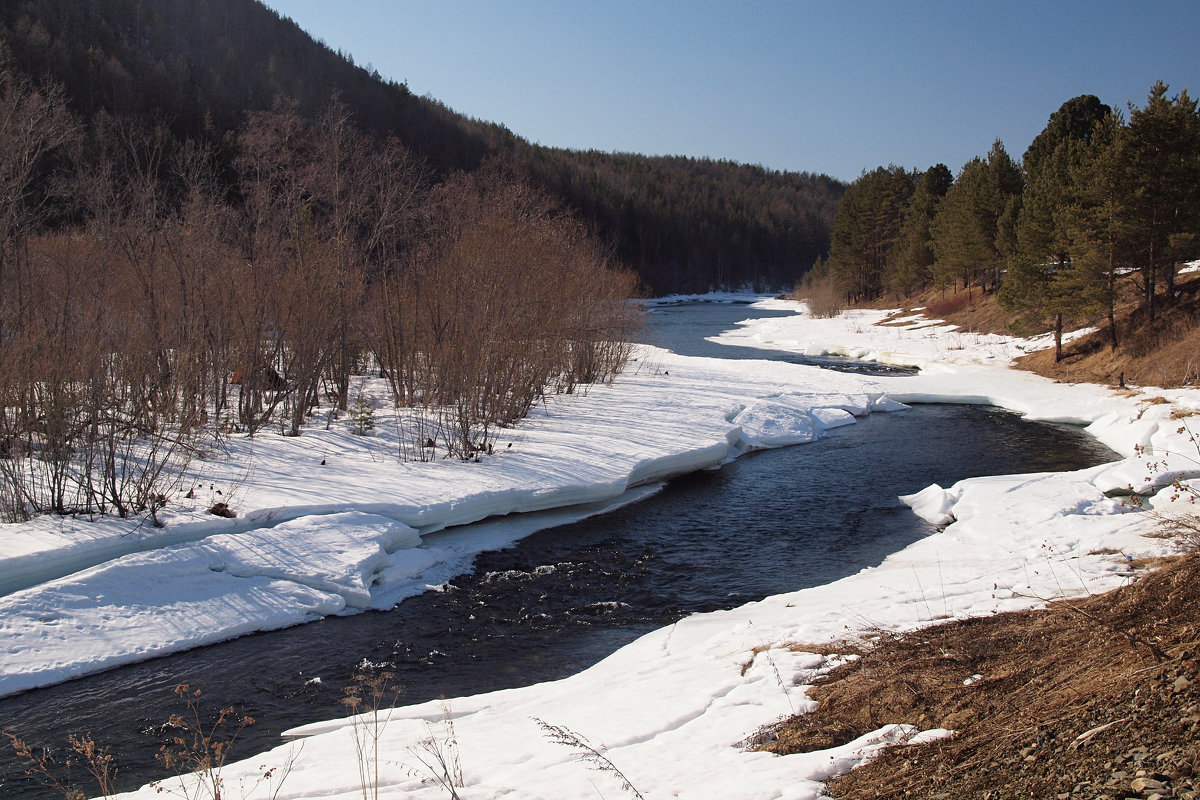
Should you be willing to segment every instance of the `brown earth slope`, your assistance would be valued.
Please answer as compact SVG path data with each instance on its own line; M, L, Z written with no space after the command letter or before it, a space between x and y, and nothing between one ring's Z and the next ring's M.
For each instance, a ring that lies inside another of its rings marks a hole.
M941 727L956 731L954 736L928 745L892 747L875 761L829 783L830 795L848 800L891 798L987 800L1042 798L1065 800L1200 798L1200 556L1192 530L1192 552L1155 569L1147 569L1135 583L1116 592L1052 605L1045 610L954 622L846 649L859 655L810 692L820 704L815 712L794 717L759 735L760 748L781 754L814 751L847 742L889 723L908 723L922 730ZM1117 308L1118 349L1112 350L1105 320L1093 322L1099 330L1066 344L1060 363L1050 348L1019 359L1018 366L1057 380L1172 388L1200 383L1200 274L1180 276L1175 297L1163 299L1152 322L1131 282ZM882 299L872 307L915 309L973 331L1027 335L1035 331L1017 329L992 294L931 292L899 302Z
M762 748L781 754L821 749L850 740L889 723L908 723L923 729L946 727L958 733L930 745L893 747L875 761L829 783L835 798L943 798L993 800L1004 798L1200 798L1200 553L1194 552L1150 572L1131 585L1111 593L1052 605L1049 609L948 623L880 642L834 673L811 693L821 704L815 712L795 717L763 735L772 740Z
M1169 388L1200 384L1200 274L1181 276L1174 298L1161 303L1152 322L1144 308L1131 302L1124 303L1118 321L1118 349L1112 350L1107 329L1099 330L1066 345L1062 362L1055 364L1052 349L1032 354L1018 361L1020 367L1063 381L1088 382L1118 385L1122 379L1128 384Z

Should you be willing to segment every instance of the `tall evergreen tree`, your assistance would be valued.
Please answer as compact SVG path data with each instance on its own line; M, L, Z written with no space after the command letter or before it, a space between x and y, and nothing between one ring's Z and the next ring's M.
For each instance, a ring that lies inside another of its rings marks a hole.
M1131 191L1128 211L1131 223L1130 236L1137 251L1142 273L1144 298L1150 317L1154 318L1158 280L1162 278L1168 297L1173 293L1177 261L1195 257L1199 244L1195 232L1200 222L1200 119L1197 115L1197 104L1184 90L1172 100L1167 98L1168 85L1159 80L1150 91L1146 105L1142 108L1131 106L1126 157L1131 176Z
M1059 144L1068 140L1090 144L1093 131L1097 123L1111 113L1112 109L1092 94L1078 96L1065 102L1050 117L1046 126L1033 140L1023 155L1022 164L1027 176L1035 175L1043 169L1044 162L1052 157Z
M914 189L915 174L893 165L866 172L847 189L834 219L828 267L846 297L852 300L867 299L879 296L894 266L894 251L900 239L900 226L904 209Z
M1107 315L1110 346L1115 350L1118 345L1115 311L1118 273L1134 263L1130 247L1128 204L1130 195L1125 156L1128 132L1119 114L1114 111L1094 126L1084 157L1072 160L1070 171L1073 188L1072 202L1063 208L1059 223L1065 231L1077 282L1087 294L1087 302L1097 304Z
M1047 318L1054 321L1056 360L1061 360L1064 317L1077 316L1090 308L1089 297L1090 282L1074 270L1064 212L1076 203L1072 171L1086 156L1093 129L1111 111L1091 94L1067 100L1050 118L1046 127L1032 142L1024 158L1026 186L1016 224L1016 239L999 299L1003 307L1037 323Z
M974 283L981 283L984 289L998 282L1002 264L1015 245L1015 221L1020 205L1023 182L1019 169L998 139L993 145L986 160L977 157L966 164L941 203L931 225L932 242L935 259L933 270L934 280L944 285L960 280L968 291Z
M953 175L946 165L939 163L925 171L917 181L914 192L904 212L900 233L900 239L895 258L895 266L888 279L888 288L898 295L902 295L928 283L932 278L932 268L935 259L932 244L931 225L939 204L953 183Z

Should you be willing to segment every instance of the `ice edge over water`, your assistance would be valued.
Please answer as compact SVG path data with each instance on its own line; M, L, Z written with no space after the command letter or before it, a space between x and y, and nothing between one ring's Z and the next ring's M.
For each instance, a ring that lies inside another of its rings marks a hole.
M458 472L466 490L437 504L418 505L364 501L339 504L300 504L254 509L233 520L183 519L164 530L127 535L114 520L98 524L110 537L82 538L96 531L79 525L79 537L60 549L64 558L46 558L47 549L0 555L0 574L10 593L0 598L0 696L246 634L298 624L327 615L390 608L403 599L440 585L467 569L477 552L499 548L535 531L601 513L640 498L671 477L718 466L750 450L806 442L871 411L904 409L878 393L774 393L717 416L709 443L676 437L670 448L659 446L629 460L626 474L583 482L561 463L555 484L516 476L510 485L482 490L471 482L471 466ZM635 424L608 447L623 449L640 436ZM455 537L431 537L431 533L461 528Z

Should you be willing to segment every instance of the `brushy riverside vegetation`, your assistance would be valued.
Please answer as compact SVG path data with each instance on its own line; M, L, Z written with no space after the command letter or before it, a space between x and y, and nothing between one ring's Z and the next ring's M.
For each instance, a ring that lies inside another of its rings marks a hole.
M866 171L846 192L834 222L829 260L819 262L798 290L828 309L832 298L841 303L871 301L887 294L899 298L933 288L967 294L994 293L1018 333L1052 329L1056 335L1055 360L1063 360L1062 335L1067 325L1103 324L1111 350L1121 346L1116 311L1128 282L1137 281L1142 315L1153 324L1161 311L1181 302L1175 282L1179 264L1200 257L1200 113L1186 90L1170 98L1168 85L1160 81L1151 88L1144 107L1130 106L1128 119L1089 94L1065 102L1017 163L997 140L986 157L968 161L955 180L940 163L922 173L895 166ZM1180 383L1200 378L1196 366L1174 379Z
M227 177L205 145L175 139L165 128L99 113L85 124L67 110L61 90L38 88L6 64L0 76L0 392L0 514L11 520L37 513L155 513L203 433L254 435L265 429L296 437L316 407L349 410L351 376L375 369L388 379L395 405L433 409L438 446L463 460L491 450L490 430L519 421L546 391L572 392L577 385L608 380L622 367L639 316L627 301L638 288L633 274L616 267L583 227L555 203L497 164L432 184L424 167L397 142L364 135L335 98L316 119L304 118L291 101L251 115L227 145L234 153Z

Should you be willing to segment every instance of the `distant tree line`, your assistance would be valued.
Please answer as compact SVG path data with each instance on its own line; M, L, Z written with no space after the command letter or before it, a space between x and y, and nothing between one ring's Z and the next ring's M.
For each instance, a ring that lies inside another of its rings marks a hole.
M269 111L279 97L291 99L302 117L315 118L336 93L364 132L381 137L392 136L427 164L436 179L457 171L471 172L498 158L575 211L641 277L647 290L658 293L740 287L775 288L790 284L828 251L830 225L844 185L826 176L779 172L727 162L561 150L530 145L502 126L464 118L431 98L414 96L404 84L382 79L373 68L312 39L291 21L253 0L93 0L73 4L56 0L15 0L0 5L0 39L7 42L17 66L38 81L46 76L64 87L67 105L84 121L99 113L153 120L181 138L202 141L213 147L221 179L233 184L232 151L227 145L250 112Z
M543 395L611 378L624 363L638 319L627 300L637 284L560 204L498 164L432 181L428 169L398 141L365 134L336 98L310 119L290 100L251 114L226 142L223 161L207 143L177 138L167 127L100 110L86 123L68 109L62 89L34 84L6 63L0 68L0 516L15 520L32 513L154 513L203 432L299 435L316 408L347 411L354 377L372 369L388 380L394 405L432 410L427 446L464 459L490 452L495 428L520 420Z
M888 292L900 296L921 288L997 291L1000 304L1025 322L1054 329L1059 360L1064 322L1106 316L1112 348L1119 344L1114 312L1120 275L1137 275L1145 312L1152 321L1159 305L1172 302L1178 264L1200 256L1200 114L1186 90L1171 98L1166 83L1157 82L1143 107L1130 105L1128 119L1090 94L1071 99L1057 110L1017 163L997 140L987 155L967 162L955 179L941 163L921 173L890 165L866 172L848 187L834 220L829 260L819 262L808 282L833 288L847 301L871 299Z
M748 285L764 291L789 286L818 258L828 252L830 226L844 186L827 176L770 171L763 167L703 159L581 152L535 148L524 153L530 174L576 208L610 238L623 260L637 270L652 292L699 291Z

